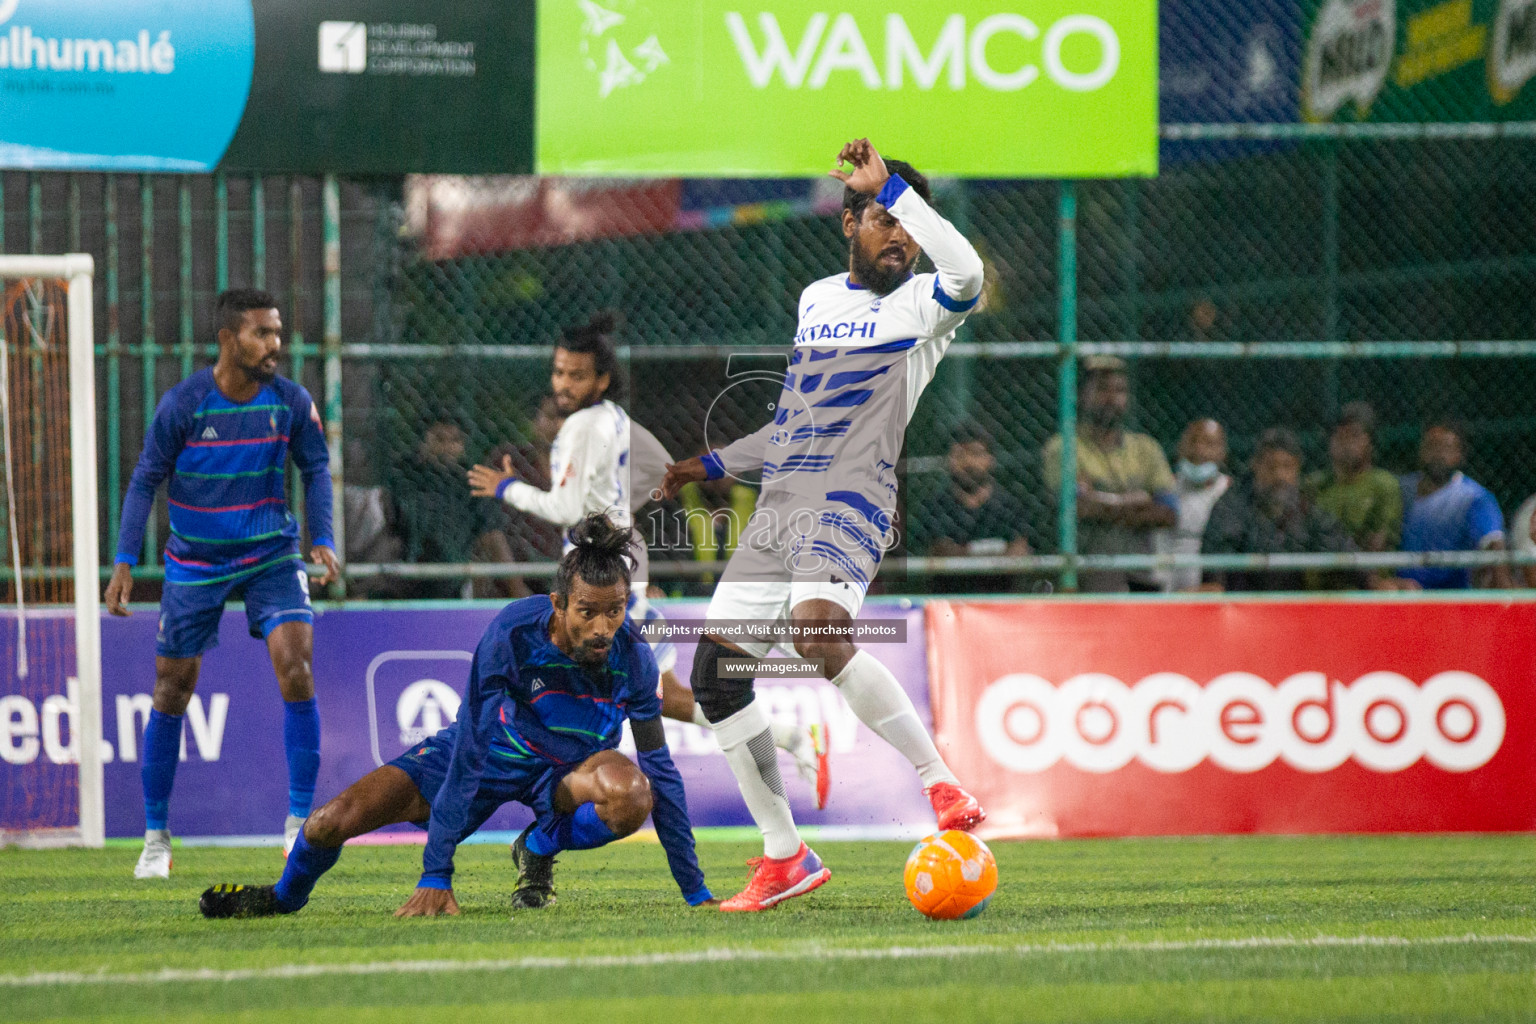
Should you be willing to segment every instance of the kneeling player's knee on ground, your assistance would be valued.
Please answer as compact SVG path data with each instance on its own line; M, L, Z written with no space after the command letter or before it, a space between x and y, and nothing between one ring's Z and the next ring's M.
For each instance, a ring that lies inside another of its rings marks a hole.
M617 765L605 765L596 772L595 780L600 798L598 806L599 815L612 831L621 836L629 834L637 830L651 812L653 800L649 781L644 774L634 767L625 768Z
M744 709L753 702L753 678L722 678L719 673L720 658L739 658L743 656L706 637L700 641L695 656L690 680L695 699L710 722L719 722Z

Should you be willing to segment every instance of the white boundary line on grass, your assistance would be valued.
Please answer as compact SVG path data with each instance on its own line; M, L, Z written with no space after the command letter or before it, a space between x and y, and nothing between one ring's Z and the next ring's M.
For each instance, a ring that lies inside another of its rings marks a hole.
M357 963L293 964L247 969L168 969L136 973L40 972L24 975L0 975L0 988L106 984L219 983L325 977L560 969L651 967L762 961L952 959L982 956L1026 956L1140 952L1159 953L1264 949L1363 948L1405 948L1462 945L1536 945L1536 935L1460 935L1419 937L1381 936L1250 937L1144 941L1124 940L1101 943L986 944L845 948L804 945L783 949L720 948L693 951L640 954L464 960L403 960Z

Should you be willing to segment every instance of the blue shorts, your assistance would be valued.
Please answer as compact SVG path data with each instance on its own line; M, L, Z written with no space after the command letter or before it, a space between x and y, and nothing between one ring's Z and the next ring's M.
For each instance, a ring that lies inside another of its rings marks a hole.
M454 841L461 842L476 831L503 804L511 802L521 803L532 810L539 821L547 821L554 813L553 803L557 786L565 777L578 768L580 764L555 765L545 761L511 762L492 753L487 756L485 768L466 821L466 831ZM433 802L446 776L457 729L455 722L388 763L406 772L429 804Z
M192 585L166 582L163 589L157 638L157 655L169 658L187 658L199 656L217 645L219 625L226 601L233 597L243 597L251 636L264 639L281 623L292 621L313 622L308 577L301 559L295 554L292 559L285 560L259 573L215 583Z

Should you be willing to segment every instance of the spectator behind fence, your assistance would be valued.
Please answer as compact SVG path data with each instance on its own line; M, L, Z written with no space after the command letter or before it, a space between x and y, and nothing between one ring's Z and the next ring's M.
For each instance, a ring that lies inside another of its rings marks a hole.
M1361 550L1375 552L1396 550L1401 537L1403 510L1402 490L1396 477L1388 471L1373 465L1376 419L1372 406L1365 402L1350 402L1343 407L1331 433L1329 444L1330 468L1307 476L1306 489L1317 505L1337 518Z
M1501 551L1506 549L1503 517L1497 501L1488 490L1460 472L1466 455L1466 427L1452 418L1429 423L1423 434L1419 451L1420 472L1405 475L1401 481L1404 510L1402 550L1413 552L1450 551ZM1399 576L1413 580L1426 589L1463 589L1472 586L1506 588L1513 584L1506 564L1478 568L1420 567L1400 570Z
M1510 522L1508 534L1510 548L1517 553L1526 554L1536 554L1536 495L1532 495L1523 502ZM1536 565L1527 564L1520 568L1525 587L1536 588Z
M1174 528L1159 530L1154 534L1154 549L1159 554L1198 554L1201 550L1201 539L1214 506L1232 485L1232 478L1223 471L1227 456L1227 445L1224 427L1214 419L1197 419L1187 425L1180 439L1177 452L1179 458L1175 473L1179 520ZM1184 592L1198 589L1202 573L1197 566L1155 569L1153 575L1166 592Z
M345 482L343 492L345 554L347 563L390 563L400 561L404 545L395 531L395 511L391 497L383 487L373 482L366 446L356 440L349 440L345 447ZM400 591L399 581L380 577L348 580L348 597L363 599L394 597Z
M1080 417L1077 433L1077 504L1080 554L1151 554L1153 531L1177 525L1176 484L1162 449L1151 436L1124 430L1131 400L1126 363L1117 357L1091 357L1084 361L1080 387ZM1087 571L1080 575L1080 589L1085 592L1157 591L1160 587L1149 571ZM1060 495L1062 438L1053 434L1042 450L1042 472L1047 489Z
M429 423L413 455L402 465L392 489L399 514L405 561L415 563L459 563L473 561L514 562L505 530L506 518L496 502L465 497L462 481L469 466L464 429L449 419L442 419ZM452 598L481 593L485 596L522 597L530 593L521 580L485 581L475 588L465 578L413 580L407 596L418 598Z
M1301 488L1302 450L1294 432L1280 426L1262 432L1253 455L1251 477L1228 489L1213 509L1201 543L1205 554L1248 554L1348 552L1358 550L1339 521L1304 495ZM1258 570L1205 570L1201 589L1236 591L1295 591L1307 588L1308 575L1304 570L1266 569ZM1357 588L1391 586L1365 572L1347 570L1322 573L1322 584L1330 588Z
M741 531L756 509L757 491L734 477L726 475L714 480L707 480L686 484L679 490L678 499L682 507L684 528L693 559L697 561L724 561L730 558L740 538ZM700 582L713 583L713 574L703 574Z
M1017 556L1031 553L1026 534L1027 515L1021 503L1000 486L994 475L996 463L989 434L977 424L968 421L957 429L946 458L948 482L941 492L914 512L909 547L914 554L940 556ZM930 589L937 593L978 593L1014 590L1019 576L1007 574L949 575L933 577Z

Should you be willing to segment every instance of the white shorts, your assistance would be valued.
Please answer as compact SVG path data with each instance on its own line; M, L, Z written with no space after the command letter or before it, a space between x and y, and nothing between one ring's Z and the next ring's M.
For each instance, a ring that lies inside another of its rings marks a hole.
M762 620L788 623L796 606L811 600L830 600L856 618L879 563L882 548L855 519L828 511L825 503L798 496L778 493L764 496L747 524L712 597L706 615L706 620ZM739 641L732 635L731 642L752 656L762 657L775 647L794 657L793 643L764 639Z

